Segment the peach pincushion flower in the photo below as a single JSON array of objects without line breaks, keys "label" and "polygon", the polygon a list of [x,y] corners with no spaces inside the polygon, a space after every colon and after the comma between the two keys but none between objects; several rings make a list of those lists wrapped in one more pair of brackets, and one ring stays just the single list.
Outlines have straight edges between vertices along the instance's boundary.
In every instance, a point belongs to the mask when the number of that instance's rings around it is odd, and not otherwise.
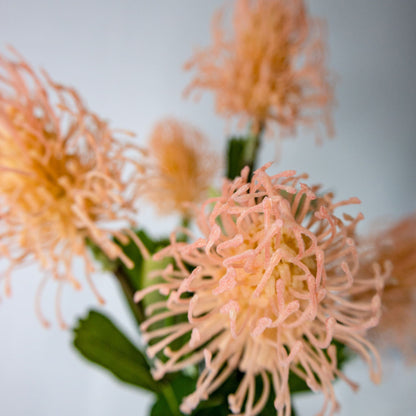
[{"label": "peach pincushion flower", "polygon": [[190,213],[188,204],[199,202],[204,198],[219,165],[215,154],[209,149],[208,142],[201,132],[189,124],[172,119],[164,119],[156,124],[151,134],[149,145],[149,154],[150,158],[144,195],[158,207],[159,212],[163,214],[175,212],[179,212],[186,216]]},{"label": "peach pincushion flower", "polygon": [[[390,228],[375,235],[370,243],[375,247],[375,259],[379,262],[390,262],[392,267],[391,278],[387,281],[382,294],[382,315],[379,325],[371,331],[375,341],[385,348],[395,348],[403,353],[410,362],[416,362],[416,213],[405,218]],[[369,261],[374,261],[374,256],[370,256],[370,260],[363,258],[361,272],[366,275]]]},{"label": "peach pincushion flower", "polygon": [[220,15],[214,20],[213,32],[214,44],[207,50],[197,52],[186,65],[187,69],[195,68],[196,76],[187,89],[186,93],[196,89],[209,89],[215,91],[217,112],[227,117],[238,116],[242,122],[250,121],[258,131],[265,122],[276,122],[280,126],[282,135],[289,135],[294,133],[298,125],[319,128],[324,124],[331,135],[332,131],[330,114],[333,100],[332,87],[325,64],[325,47],[321,22],[308,16],[304,0],[236,0],[233,22],[234,26],[234,37],[228,39],[221,28]]},{"label": "peach pincushion flower", "polygon": [[[289,369],[304,379],[312,390],[321,390],[325,396],[323,415],[330,404],[330,414],[337,408],[332,382],[337,375],[355,386],[337,369],[335,340],[347,345],[362,355],[369,365],[372,379],[376,381],[381,377],[377,351],[364,337],[366,330],[378,324],[380,309],[379,295],[384,279],[376,266],[371,278],[357,278],[358,256],[353,234],[356,224],[362,217],[353,218],[344,214],[344,222],[333,213],[337,207],[360,202],[356,198],[333,204],[331,193],[318,197],[315,193],[317,187],[311,188],[300,182],[306,175],[296,176],[292,170],[271,177],[266,173],[267,165],[255,172],[252,180],[248,182],[248,168],[242,170],[242,177],[224,183],[221,197],[206,200],[198,213],[198,224],[203,236],[192,243],[177,242],[173,235],[171,245],[155,255],[155,260],[172,257],[176,264],[153,274],[164,280],[137,293],[137,302],[154,290],[159,290],[168,299],[149,306],[147,312],[150,317],[142,325],[145,340],[150,344],[146,352],[151,358],[163,353],[166,359],[156,359],[155,379],[205,360],[205,366],[198,379],[196,391],[185,399],[180,409],[187,414],[222,384],[236,368],[245,374],[237,391],[228,398],[232,413],[251,415],[260,413],[270,394],[270,375],[276,397],[275,405],[278,415],[291,415],[290,393],[288,386]],[[366,302],[355,302],[350,299],[352,293],[364,284],[367,289],[373,288],[373,297]],[[160,324],[170,317],[187,315],[187,321],[160,328]],[[261,393],[256,391],[255,376],[261,376],[263,385]],[[174,342],[187,334],[190,340],[178,348]],[[212,213],[207,209],[215,203]],[[189,265],[196,267],[190,272]]]},{"label": "peach pincushion flower", "polygon": [[15,267],[36,261],[60,283],[70,282],[76,288],[81,287],[79,282],[72,272],[73,262],[77,256],[85,261],[87,279],[95,292],[89,273],[95,269],[87,249],[87,238],[102,249],[110,259],[120,258],[129,266],[130,261],[112,240],[114,236],[123,238],[117,230],[122,222],[133,223],[134,205],[137,189],[130,186],[131,181],[124,170],[129,166],[137,174],[141,168],[126,153],[140,151],[136,147],[120,143],[105,121],[88,111],[75,91],[52,82],[45,73],[45,82],[16,54],[16,61],[11,61],[0,55],[0,253],[11,261],[5,276],[6,292],[10,292],[10,273]]}]

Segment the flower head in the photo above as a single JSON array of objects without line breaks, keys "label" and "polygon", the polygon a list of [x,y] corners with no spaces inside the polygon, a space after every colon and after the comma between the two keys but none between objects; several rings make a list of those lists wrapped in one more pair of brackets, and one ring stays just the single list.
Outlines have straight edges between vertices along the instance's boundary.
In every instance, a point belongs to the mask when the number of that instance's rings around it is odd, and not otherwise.
[{"label": "flower head", "polygon": [[6,292],[10,292],[10,272],[16,267],[35,261],[60,283],[70,282],[76,288],[81,287],[79,282],[72,272],[73,262],[78,256],[85,261],[87,278],[95,292],[89,274],[95,269],[88,252],[87,241],[92,241],[111,259],[119,258],[129,265],[130,261],[113,241],[114,236],[123,238],[118,231],[121,222],[134,223],[134,205],[137,189],[131,186],[131,181],[126,172],[127,167],[137,175],[141,168],[127,153],[140,151],[134,146],[121,143],[116,138],[116,133],[110,129],[107,123],[88,110],[75,90],[53,83],[45,73],[43,78],[39,77],[18,54],[13,62],[0,55],[0,251],[11,263],[6,275]]},{"label": "flower head", "polygon": [[149,145],[149,154],[150,158],[146,184],[144,191],[145,196],[157,206],[160,213],[180,212],[184,215],[190,215],[190,204],[199,202],[204,198],[218,167],[217,158],[209,148],[207,140],[200,131],[188,124],[172,119],[164,119],[156,124],[151,134]]},{"label": "flower head", "polygon": [[[360,268],[360,273],[368,276],[369,263],[376,261],[381,264],[391,265],[391,277],[386,282],[382,295],[382,314],[379,325],[371,331],[376,343],[385,348],[394,348],[402,352],[409,361],[416,362],[416,213],[403,219],[391,227],[373,236],[369,244],[372,248],[373,255],[363,257]],[[358,297],[368,297],[368,292],[365,292]]]},{"label": "flower head", "polygon": [[333,102],[332,86],[325,65],[325,48],[321,22],[308,16],[303,0],[236,0],[234,16],[234,36],[228,39],[221,28],[221,15],[217,15],[213,27],[213,45],[206,50],[197,52],[186,65],[186,69],[195,68],[197,75],[188,87],[187,92],[197,89],[209,89],[215,91],[217,112],[227,117],[238,116],[242,122],[253,121],[254,128],[258,130],[267,122],[275,122],[280,126],[282,135],[293,134],[299,124],[319,128],[322,124],[326,126],[330,135],[332,130],[330,118],[331,107]]},{"label": "flower head", "polygon": [[[367,329],[377,324],[380,310],[380,301],[377,292],[382,287],[383,277],[376,272],[370,280],[357,278],[358,258],[356,245],[353,238],[355,225],[362,217],[353,218],[344,214],[344,222],[333,213],[338,207],[359,202],[356,198],[333,204],[331,193],[317,197],[317,187],[310,188],[300,181],[307,175],[296,176],[292,170],[269,176],[266,172],[267,165],[255,172],[250,182],[247,168],[233,182],[225,181],[221,197],[209,199],[199,210],[198,224],[203,236],[190,243],[176,241],[173,235],[171,245],[155,255],[157,260],[171,256],[176,262],[156,274],[164,280],[137,293],[136,301],[158,289],[168,299],[148,306],[149,319],[143,323],[144,337],[149,342],[148,355],[164,354],[164,359],[156,359],[155,377],[204,361],[205,366],[198,379],[196,391],[185,399],[181,409],[188,413],[225,381],[230,374],[238,368],[244,375],[237,391],[228,398],[232,413],[256,415],[262,410],[270,393],[270,378],[276,395],[275,405],[278,415],[291,415],[288,379],[290,370],[305,380],[311,389],[322,391],[326,398],[323,412],[331,405],[331,414],[337,405],[331,383],[337,375],[348,381],[337,367],[334,339],[351,347],[363,356],[369,365],[372,378],[377,381],[379,377],[378,356],[374,348],[363,336]],[[353,302],[350,295],[364,283],[374,288],[373,297],[365,302]],[[166,318],[184,315],[188,318],[172,326],[159,327]],[[187,334],[190,340],[178,348],[176,342]],[[255,388],[257,375],[263,383],[261,394]],[[214,204],[212,211],[207,208]]]}]

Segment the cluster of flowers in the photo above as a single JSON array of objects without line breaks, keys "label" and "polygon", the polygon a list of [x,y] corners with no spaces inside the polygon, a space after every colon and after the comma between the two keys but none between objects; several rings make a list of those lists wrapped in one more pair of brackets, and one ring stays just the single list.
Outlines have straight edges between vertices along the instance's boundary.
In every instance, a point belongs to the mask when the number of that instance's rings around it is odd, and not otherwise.
[{"label": "cluster of flowers", "polygon": [[[325,399],[322,413],[338,408],[331,382],[338,376],[356,387],[337,367],[335,340],[357,351],[369,365],[372,380],[380,380],[379,354],[366,334],[384,341],[388,332],[399,347],[410,353],[415,343],[416,221],[415,215],[366,242],[356,236],[356,224],[364,217],[338,216],[334,211],[360,201],[356,198],[334,203],[334,196],[304,182],[308,177],[291,171],[267,174],[268,164],[251,173],[247,166],[235,180],[225,179],[219,196],[206,199],[207,192],[220,166],[203,135],[195,127],[169,118],[157,123],[145,148],[123,138],[130,133],[111,129],[108,123],[89,110],[74,90],[53,82],[47,74],[37,75],[17,53],[11,61],[0,55],[0,254],[10,262],[3,276],[6,295],[11,293],[10,275],[14,268],[36,261],[47,273],[39,291],[50,277],[58,282],[57,297],[64,282],[79,290],[81,284],[73,273],[74,258],[84,259],[87,281],[101,302],[90,274],[97,269],[87,249],[93,243],[110,259],[119,259],[129,268],[135,264],[114,241],[132,238],[139,206],[145,200],[154,204],[161,214],[177,212],[187,219],[195,218],[199,231],[194,235],[186,228],[187,240],[172,234],[170,245],[154,255],[154,260],[174,259],[167,267],[153,272],[158,281],[136,293],[138,303],[153,291],[159,291],[164,299],[149,305],[142,329],[148,356],[154,360],[154,378],[161,378],[166,374],[197,364],[202,366],[195,392],[185,399],[180,409],[188,414],[238,369],[244,375],[236,392],[228,398],[233,414],[259,415],[273,389],[277,415],[291,415],[291,399],[288,383],[290,370],[307,383],[311,390],[323,392]],[[228,39],[221,28],[219,15],[214,22],[214,45],[197,53],[186,65],[198,72],[188,89],[214,89],[218,113],[250,122],[255,135],[273,125],[283,134],[292,134],[298,126],[331,129],[330,112],[333,99],[331,80],[324,61],[323,23],[309,17],[302,0],[237,0],[234,17],[234,36]],[[186,317],[169,326],[161,326],[167,317]],[[262,377],[261,395],[256,392],[256,377]],[[42,322],[47,323],[37,305]],[[64,325],[59,309],[58,320]]]},{"label": "cluster of flowers", "polygon": [[[1,84],[0,97],[0,254],[10,262],[1,278],[5,280],[5,294],[11,295],[11,273],[15,268],[36,262],[47,272],[37,297],[37,311],[43,323],[48,326],[39,306],[40,295],[49,277],[59,282],[57,296],[60,296],[62,283],[69,283],[77,290],[82,286],[73,273],[73,264],[76,258],[84,260],[86,280],[101,303],[104,303],[91,278],[91,274],[96,268],[87,246],[93,244],[101,249],[109,259],[119,258],[129,268],[135,264],[113,240],[126,241],[136,223],[138,206],[143,196],[157,204],[162,212],[174,210],[182,212],[187,209],[184,202],[201,200],[216,169],[215,155],[204,151],[207,142],[200,132],[193,127],[175,120],[163,120],[154,129],[150,142],[150,150],[123,139],[132,133],[110,129],[108,123],[87,109],[79,95],[73,89],[57,84],[45,73],[40,78],[23,59],[14,51],[15,59],[9,60],[0,55]],[[65,326],[58,307],[57,315],[61,325]]]}]

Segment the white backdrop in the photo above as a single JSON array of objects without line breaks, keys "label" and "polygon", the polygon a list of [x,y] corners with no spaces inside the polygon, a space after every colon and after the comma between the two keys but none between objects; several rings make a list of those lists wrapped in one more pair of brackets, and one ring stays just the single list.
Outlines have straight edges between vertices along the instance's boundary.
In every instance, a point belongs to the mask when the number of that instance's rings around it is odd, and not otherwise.
[{"label": "white backdrop", "polygon": [[[34,66],[46,68],[54,79],[76,87],[94,111],[112,121],[113,125],[135,131],[140,142],[144,142],[154,122],[163,116],[172,115],[190,121],[200,127],[220,150],[224,147],[225,123],[214,114],[212,96],[208,93],[200,103],[183,100],[181,93],[191,76],[182,71],[182,64],[191,54],[194,46],[209,44],[210,15],[224,2],[220,0],[104,1],[0,0],[0,51],[4,53],[8,44],[14,45]],[[416,171],[414,164],[416,153],[415,127],[416,89],[415,75],[416,3],[412,0],[346,0],[310,0],[312,12],[328,19],[330,40],[330,64],[339,77],[336,94],[339,104],[335,114],[336,138],[317,148],[312,137],[286,141],[281,147],[282,158],[276,169],[293,169],[309,172],[312,182],[319,182],[336,191],[339,198],[358,196],[363,202],[361,208],[367,219],[364,229],[378,218],[397,218],[416,209],[415,183]],[[71,334],[58,329],[56,323],[50,331],[43,329],[33,314],[34,294],[41,275],[36,268],[18,271],[13,281],[13,297],[0,303],[0,414],[8,416],[53,415],[145,415],[152,398],[128,386],[118,384],[110,375],[80,359],[70,346]],[[347,373],[361,384],[361,391],[355,395],[343,384],[336,386],[342,406],[341,415],[414,415],[416,379],[416,368],[407,368],[393,356],[386,366],[384,383],[377,388],[368,381],[367,370],[360,361],[348,365]],[[118,289],[107,275],[96,280],[107,301],[105,311],[117,317],[133,339],[138,340],[133,324],[118,294]],[[64,297],[63,307],[67,321],[73,322],[95,304],[93,296],[86,290],[78,295],[68,290]],[[310,395],[297,401],[301,416],[312,415],[319,408],[321,397]],[[157,234],[176,219],[157,221],[149,210],[140,215],[148,229]],[[270,141],[262,149],[261,160],[265,163],[274,152],[274,144]],[[45,312],[53,317],[53,291],[44,298]]]}]

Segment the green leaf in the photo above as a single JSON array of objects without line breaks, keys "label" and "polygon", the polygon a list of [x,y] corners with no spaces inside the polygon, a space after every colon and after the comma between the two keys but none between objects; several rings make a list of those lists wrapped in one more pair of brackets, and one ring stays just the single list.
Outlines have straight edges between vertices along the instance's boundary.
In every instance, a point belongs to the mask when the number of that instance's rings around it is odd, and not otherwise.
[{"label": "green leaf", "polygon": [[150,416],[175,416],[180,415],[179,410],[178,408],[178,412],[173,413],[173,410],[171,410],[168,403],[163,395],[159,395],[157,398],[156,402],[154,404],[151,409]]},{"label": "green leaf", "polygon": [[305,381],[294,373],[294,372],[290,371],[289,378],[289,387],[291,395],[297,393],[302,392],[306,392],[310,391],[310,389],[307,385]]},{"label": "green leaf", "polygon": [[153,378],[150,372],[150,368],[144,355],[114,324],[111,320],[99,312],[91,310],[86,318],[79,320],[78,325],[73,331],[74,335],[73,345],[88,360],[104,368],[112,373],[120,380],[152,392],[157,392],[160,388]]}]

